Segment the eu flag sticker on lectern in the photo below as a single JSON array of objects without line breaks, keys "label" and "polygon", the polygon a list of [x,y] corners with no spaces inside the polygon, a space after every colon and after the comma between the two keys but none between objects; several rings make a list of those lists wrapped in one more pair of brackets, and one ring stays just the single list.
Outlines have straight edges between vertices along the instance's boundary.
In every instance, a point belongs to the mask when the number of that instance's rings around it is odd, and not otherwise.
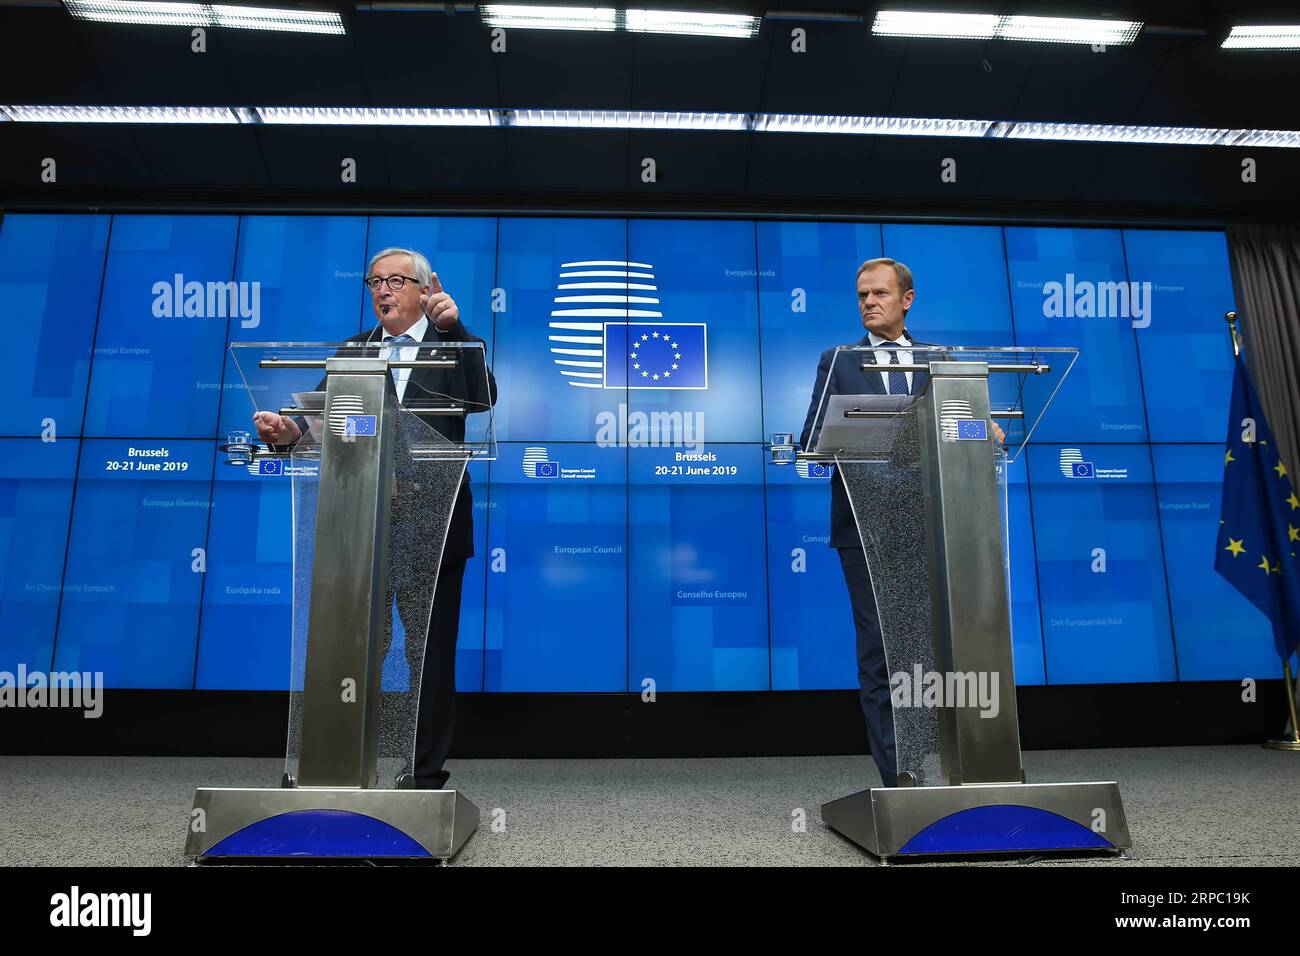
[{"label": "eu flag sticker on lectern", "polygon": [[345,417],[344,428],[344,435],[351,437],[375,437],[377,427],[377,417],[373,415],[349,415]]},{"label": "eu flag sticker on lectern", "polygon": [[814,479],[829,478],[831,474],[831,465],[821,462],[802,460],[797,460],[795,464],[796,472],[799,477],[805,479]]},{"label": "eu flag sticker on lectern", "polygon": [[262,476],[278,476],[283,474],[282,461],[277,459],[265,460],[258,462],[258,474]]},{"label": "eu flag sticker on lectern", "polygon": [[987,422],[982,419],[962,419],[957,421],[957,440],[987,440]]},{"label": "eu flag sticker on lectern", "polygon": [[605,372],[604,387],[609,388],[652,389],[707,389],[707,332],[705,323],[666,323],[630,322],[626,323],[606,323],[604,327]]}]

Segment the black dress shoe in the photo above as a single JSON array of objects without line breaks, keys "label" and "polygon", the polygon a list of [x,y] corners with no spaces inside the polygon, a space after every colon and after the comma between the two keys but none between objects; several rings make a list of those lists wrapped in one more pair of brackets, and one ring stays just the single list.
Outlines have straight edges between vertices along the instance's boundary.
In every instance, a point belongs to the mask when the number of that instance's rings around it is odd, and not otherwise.
[{"label": "black dress shoe", "polygon": [[410,761],[406,758],[402,758],[401,765],[394,775],[394,784],[393,785],[395,789],[407,789],[411,788],[411,783],[412,775],[410,771]]},{"label": "black dress shoe", "polygon": [[446,783],[449,775],[441,775],[437,777],[417,777],[405,772],[397,778],[397,789],[446,790]]}]

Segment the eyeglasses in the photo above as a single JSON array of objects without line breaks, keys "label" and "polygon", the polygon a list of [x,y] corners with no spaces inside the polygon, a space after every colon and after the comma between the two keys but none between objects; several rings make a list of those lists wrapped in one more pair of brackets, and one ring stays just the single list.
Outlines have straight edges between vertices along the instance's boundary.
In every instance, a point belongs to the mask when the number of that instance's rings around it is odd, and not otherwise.
[{"label": "eyeglasses", "polygon": [[418,284],[419,280],[415,277],[405,276],[398,274],[387,277],[371,276],[362,280],[372,293],[378,292],[382,284],[386,283],[391,291],[398,292],[402,289],[406,280]]}]

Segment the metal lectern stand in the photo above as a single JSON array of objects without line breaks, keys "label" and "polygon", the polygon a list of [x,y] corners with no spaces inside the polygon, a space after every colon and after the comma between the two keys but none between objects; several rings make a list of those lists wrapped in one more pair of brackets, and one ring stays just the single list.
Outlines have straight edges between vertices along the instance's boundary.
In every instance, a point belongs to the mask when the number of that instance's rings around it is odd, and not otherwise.
[{"label": "metal lectern stand", "polygon": [[[415,789],[412,774],[424,644],[441,555],[457,494],[470,457],[494,457],[487,369],[481,342],[434,342],[395,347],[239,343],[231,348],[255,407],[293,416],[305,434],[292,448],[263,449],[238,432],[223,447],[230,463],[262,475],[290,477],[294,485],[294,619],[286,770],[279,788],[200,788],[196,792],[185,854],[201,862],[236,859],[334,858],[446,860],[455,854],[479,825],[479,809],[456,790]],[[483,413],[457,442],[426,422],[460,420],[474,411]],[[387,651],[396,645],[394,597],[402,610],[404,663]],[[391,370],[409,370],[403,403],[399,405]]]},{"label": "metal lectern stand", "polygon": [[[913,374],[915,401],[902,410],[886,407],[895,397],[823,394],[810,443],[798,457],[835,463],[853,509],[871,572],[891,684],[899,786],[866,790],[823,805],[822,818],[828,825],[883,860],[930,855],[1122,850],[1132,846],[1116,782],[1028,783],[1022,768],[1013,666],[1006,552],[1006,466],[1018,455],[1077,355],[1074,349],[927,349],[916,345],[912,364],[889,368]],[[827,381],[862,381],[882,375],[871,348],[842,347],[833,360],[846,365]],[[990,427],[996,418],[1007,432],[1005,452],[997,446]]]}]

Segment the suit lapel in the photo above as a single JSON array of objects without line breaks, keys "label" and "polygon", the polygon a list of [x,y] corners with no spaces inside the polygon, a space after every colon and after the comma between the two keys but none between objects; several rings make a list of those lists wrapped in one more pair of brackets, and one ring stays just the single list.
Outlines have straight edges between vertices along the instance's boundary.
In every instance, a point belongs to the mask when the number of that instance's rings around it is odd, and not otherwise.
[{"label": "suit lapel", "polygon": [[[862,394],[888,394],[882,378],[881,371],[869,334],[854,344],[869,350],[858,354],[863,356],[863,364],[869,364],[875,368],[857,371],[855,379],[853,371],[838,368],[836,373],[843,385],[851,384],[856,387],[845,387],[840,389],[840,394],[852,394],[860,387]],[[924,364],[932,359],[938,360],[943,358],[940,347],[917,341],[905,327],[903,333],[911,343],[908,347],[915,364]],[[915,372],[912,378],[911,395],[918,395],[928,386],[929,372]],[[923,358],[917,355],[918,351],[927,353]]]},{"label": "suit lapel", "polygon": [[[886,394],[886,390],[882,382],[879,370],[860,370],[860,375],[865,385],[865,394]],[[871,347],[870,336],[866,334],[856,345],[870,350],[859,354],[865,357],[863,364],[878,365],[875,351]]]},{"label": "suit lapel", "polygon": [[[941,356],[936,356],[936,351],[934,345],[917,341],[905,327],[904,333],[912,343],[913,361],[917,364],[926,364],[930,361]],[[914,374],[911,394],[919,395],[926,389],[930,377],[928,372],[919,372]],[[918,356],[917,352],[925,352],[925,356]]]},{"label": "suit lapel", "polygon": [[[432,377],[439,370],[432,368],[417,368],[412,370],[411,378],[408,382],[408,398],[411,397],[413,384],[417,386],[413,393],[427,400],[432,397],[430,393],[434,391]],[[440,341],[434,323],[429,321],[424,331],[421,342],[435,344]],[[422,359],[428,355],[421,355]]]}]

